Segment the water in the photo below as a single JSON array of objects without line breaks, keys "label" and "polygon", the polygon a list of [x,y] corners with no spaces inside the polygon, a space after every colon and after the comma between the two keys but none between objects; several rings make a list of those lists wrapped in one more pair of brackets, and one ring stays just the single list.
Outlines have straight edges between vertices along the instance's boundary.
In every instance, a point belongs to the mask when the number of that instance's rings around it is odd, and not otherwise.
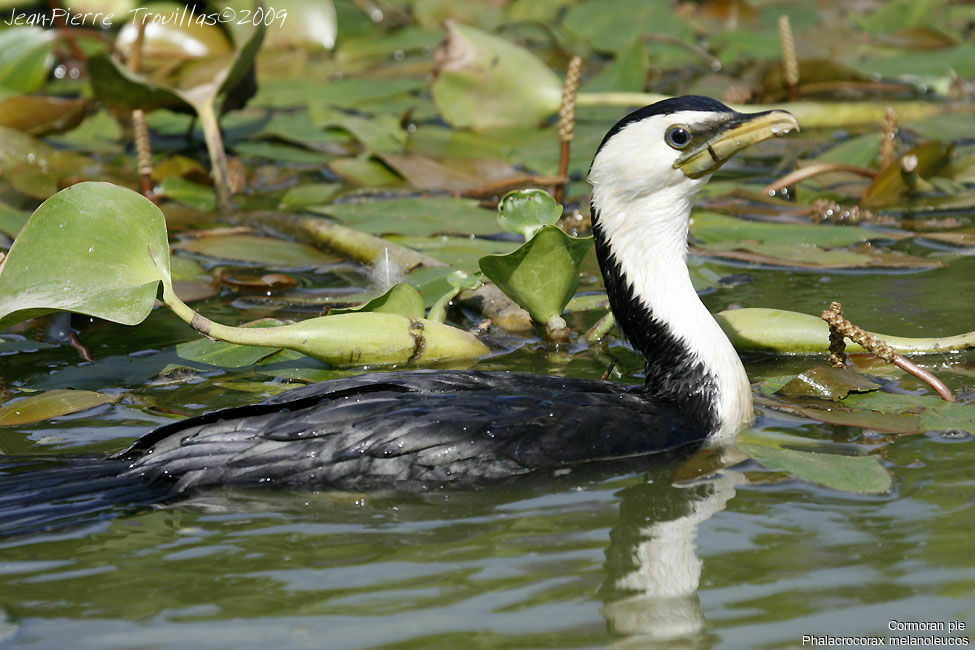
[{"label": "water", "polygon": [[[891,440],[865,438],[861,430],[773,414],[760,418],[756,426],[837,443],[856,442],[880,453],[894,478],[894,489],[883,495],[845,494],[765,471],[732,448],[722,451],[729,466],[701,479],[674,481],[689,460],[681,457],[609,465],[483,487],[416,494],[217,490],[165,507],[146,509],[77,529],[0,541],[0,645],[28,648],[251,648],[284,647],[373,648],[590,648],[801,648],[803,635],[930,635],[960,639],[971,632],[915,633],[888,629],[899,621],[962,621],[975,626],[975,558],[969,536],[975,525],[973,436],[934,433]],[[172,382],[146,381],[177,361],[172,346],[194,334],[165,312],[158,312],[138,329],[109,326],[83,334],[99,362],[80,366],[75,352],[66,345],[4,356],[5,378],[39,388],[63,386],[128,388],[122,402],[50,421],[4,429],[0,446],[6,454],[104,453],[173,418],[260,399],[281,387],[252,368],[176,376]],[[746,269],[751,281],[705,295],[709,308],[763,305],[815,312],[837,298],[869,328],[921,337],[970,329],[970,257],[929,273],[849,275]],[[569,356],[533,343],[483,366],[590,377],[602,372],[601,358],[583,353]],[[800,371],[812,359],[755,356],[745,359],[752,380]],[[939,360],[939,374],[952,385],[971,386],[972,357],[961,355]],[[230,322],[230,298],[209,303],[206,314]],[[626,381],[635,381],[636,360],[617,349]],[[739,268],[707,262],[706,269],[720,276],[744,272]]]}]

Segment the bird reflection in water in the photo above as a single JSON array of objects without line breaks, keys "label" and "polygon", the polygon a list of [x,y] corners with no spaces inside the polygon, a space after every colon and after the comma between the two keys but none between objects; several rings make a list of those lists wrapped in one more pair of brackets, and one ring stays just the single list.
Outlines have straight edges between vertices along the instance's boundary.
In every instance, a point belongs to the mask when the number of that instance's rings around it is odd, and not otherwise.
[{"label": "bird reflection in water", "polygon": [[[602,611],[611,630],[622,637],[613,648],[697,647],[702,641],[706,622],[697,595],[703,564],[697,552],[696,541],[700,526],[715,514],[724,510],[736,493],[737,486],[747,481],[741,472],[726,468],[709,477],[686,483],[673,483],[669,471],[648,476],[648,480],[621,490],[619,524],[610,532],[610,544],[606,552],[607,579],[600,593],[606,601]],[[720,451],[723,465],[737,463],[740,452],[733,448]]]}]

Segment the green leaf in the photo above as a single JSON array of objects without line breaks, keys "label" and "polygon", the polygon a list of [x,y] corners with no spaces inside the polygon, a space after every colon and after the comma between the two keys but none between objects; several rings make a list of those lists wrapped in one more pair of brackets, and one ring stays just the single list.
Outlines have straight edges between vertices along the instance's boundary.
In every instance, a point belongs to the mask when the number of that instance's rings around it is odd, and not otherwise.
[{"label": "green leaf", "polygon": [[960,430],[975,434],[975,404],[968,404],[957,402],[947,402],[935,395],[917,395],[882,392],[851,394],[841,402],[854,408],[881,412],[894,415],[907,415],[919,417],[922,430],[927,431],[950,430]]},{"label": "green leaf", "polygon": [[837,490],[846,492],[879,494],[888,492],[892,485],[892,478],[876,456],[851,456],[803,451],[747,442],[739,442],[735,445],[769,470],[787,473],[796,478]]},{"label": "green leaf", "polygon": [[531,52],[517,45],[469,26],[448,21],[446,41],[434,72],[434,79],[431,90],[438,109],[446,121],[456,127],[480,129],[505,126],[533,125],[557,111],[560,105],[562,84],[558,76]]},{"label": "green leaf", "polygon": [[279,206],[281,210],[299,210],[314,205],[324,205],[330,203],[342,187],[340,183],[313,183],[296,186],[289,189],[281,199]]},{"label": "green leaf", "polygon": [[0,203],[0,232],[15,238],[19,232],[27,222],[29,215],[25,212],[14,208],[4,203]]},{"label": "green leaf", "polygon": [[334,262],[336,259],[311,246],[272,238],[252,235],[232,234],[208,236],[173,243],[173,249],[184,250],[214,258],[232,260],[282,268],[295,267],[318,266]]},{"label": "green leaf", "polygon": [[579,271],[583,261],[593,244],[592,238],[573,238],[554,226],[545,226],[530,240],[513,252],[506,255],[491,255],[481,258],[479,264],[482,272],[506,294],[528,311],[536,322],[546,324],[553,316],[560,316],[579,283]]},{"label": "green leaf", "polygon": [[200,210],[210,212],[216,209],[216,197],[211,187],[190,181],[178,176],[169,176],[159,184],[160,195]]},{"label": "green leaf", "polygon": [[153,307],[159,282],[169,283],[169,249],[163,213],[151,202],[136,192],[106,183],[84,182],[62,190],[39,206],[19,234],[0,269],[0,329],[16,322],[56,310],[74,311],[125,324],[135,324],[144,320]]},{"label": "green leaf", "polygon": [[402,314],[414,318],[423,318],[425,311],[424,301],[418,290],[407,284],[399,283],[390,288],[387,292],[357,307],[330,310],[330,314],[340,314],[356,312],[380,312]]},{"label": "green leaf", "polygon": [[7,404],[0,408],[0,426],[8,426],[32,423],[73,413],[82,411],[105,404],[117,401],[118,397],[97,392],[78,390],[53,390],[29,396]]},{"label": "green leaf", "polygon": [[372,118],[346,113],[327,106],[313,105],[309,107],[309,115],[313,124],[320,129],[337,128],[348,132],[358,140],[369,153],[392,153],[402,151],[406,141],[406,133],[395,116],[386,114]]},{"label": "green leaf", "polygon": [[693,34],[689,24],[678,18],[668,5],[640,0],[588,0],[571,8],[565,16],[564,25],[570,32],[586,40],[593,49],[600,52],[619,53],[627,48],[644,34],[650,32],[666,33],[674,36],[692,39]]},{"label": "green leaf", "polygon": [[562,215],[563,209],[546,191],[536,189],[510,191],[498,205],[498,223],[506,230],[513,233],[522,234],[527,241],[542,227],[548,225],[554,225]]},{"label": "green leaf", "polygon": [[88,58],[88,69],[93,92],[98,99],[108,106],[120,111],[130,112],[139,108],[147,112],[161,108],[188,106],[187,101],[172,89],[152,82],[128,70],[105,53]]},{"label": "green leaf", "polygon": [[880,385],[855,371],[851,368],[836,368],[828,366],[816,366],[801,373],[778,390],[775,394],[791,397],[812,397],[835,400],[843,398],[853,392],[866,392],[879,389]]},{"label": "green leaf", "polygon": [[0,88],[27,93],[36,91],[43,86],[54,60],[51,42],[56,32],[34,27],[19,27],[0,31]]}]

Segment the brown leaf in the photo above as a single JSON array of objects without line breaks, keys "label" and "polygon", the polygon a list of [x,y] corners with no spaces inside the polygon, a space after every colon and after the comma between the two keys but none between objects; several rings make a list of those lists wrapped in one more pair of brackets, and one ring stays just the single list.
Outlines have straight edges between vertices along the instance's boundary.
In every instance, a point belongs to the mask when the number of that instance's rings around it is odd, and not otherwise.
[{"label": "brown leaf", "polygon": [[34,135],[43,135],[67,131],[76,127],[85,117],[88,104],[88,100],[56,97],[27,95],[16,95],[0,101],[0,125],[12,128]]}]

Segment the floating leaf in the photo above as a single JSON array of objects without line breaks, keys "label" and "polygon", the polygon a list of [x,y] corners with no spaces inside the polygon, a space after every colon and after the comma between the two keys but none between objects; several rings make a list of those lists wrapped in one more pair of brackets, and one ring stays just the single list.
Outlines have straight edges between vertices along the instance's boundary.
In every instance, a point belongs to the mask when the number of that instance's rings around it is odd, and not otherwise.
[{"label": "floating leaf", "polygon": [[866,409],[896,415],[905,415],[919,417],[921,429],[925,431],[952,430],[960,430],[975,434],[975,405],[958,402],[947,402],[935,395],[917,395],[876,392],[874,393],[852,394],[843,400],[843,404],[860,409]]},{"label": "floating leaf", "polygon": [[573,238],[554,226],[545,226],[529,241],[508,255],[491,255],[481,258],[479,264],[482,272],[506,294],[530,313],[533,319],[540,324],[546,324],[553,316],[560,316],[579,283],[579,270],[583,261],[593,244],[592,238]]},{"label": "floating leaf", "polygon": [[554,225],[562,215],[563,209],[546,191],[535,189],[510,191],[498,205],[498,222],[507,231],[523,235],[527,241],[543,226]]},{"label": "floating leaf", "polygon": [[517,249],[520,244],[516,242],[499,240],[452,236],[419,237],[415,236],[387,236],[386,240],[423,252],[453,267],[469,273],[473,273],[479,270],[478,261],[482,256],[492,254],[505,254]]},{"label": "floating leaf", "polygon": [[498,228],[491,212],[480,207],[476,200],[444,197],[440,198],[406,198],[338,203],[312,208],[314,212],[331,216],[344,225],[362,231],[375,234],[396,233],[406,235],[429,235],[438,233],[495,234]]},{"label": "floating leaf", "polygon": [[74,311],[125,324],[135,324],[143,321],[153,307],[159,281],[169,281],[169,248],[163,215],[152,203],[133,191],[106,183],[85,182],[63,189],[38,207],[18,236],[0,269],[0,327],[57,310]]},{"label": "floating leaf", "polygon": [[561,80],[545,64],[529,51],[512,43],[469,26],[447,21],[447,38],[438,53],[432,87],[433,98],[441,114],[447,122],[456,127],[480,129],[495,127],[535,124],[558,110],[561,96]]},{"label": "floating leaf", "polygon": [[219,26],[204,24],[191,20],[160,20],[168,15],[159,8],[159,13],[151,11],[141,11],[130,14],[134,19],[122,27],[116,39],[116,46],[126,58],[130,57],[133,46],[138,38],[139,22],[145,22],[144,38],[141,44],[141,70],[152,72],[164,67],[171,67],[174,61],[211,58],[229,55],[233,52],[233,47],[226,34]]},{"label": "floating leaf", "polygon": [[515,167],[501,160],[486,158],[444,158],[439,160],[414,154],[399,155],[395,154],[384,154],[380,158],[415,188],[432,190],[437,189],[459,192],[482,187],[489,183],[517,176],[519,172]]},{"label": "floating leaf", "polygon": [[216,258],[277,267],[301,267],[322,265],[334,262],[335,258],[313,247],[303,244],[254,235],[231,234],[199,237],[194,239],[180,241],[173,244],[174,249],[184,250]]},{"label": "floating leaf", "polygon": [[395,285],[382,295],[372,299],[366,303],[357,307],[330,310],[330,314],[340,314],[356,312],[380,312],[402,314],[414,318],[423,318],[425,311],[424,301],[418,290],[407,284],[400,283]]},{"label": "floating leaf", "polygon": [[212,212],[216,207],[216,197],[211,187],[190,181],[178,176],[169,176],[159,184],[159,195],[171,199],[205,212]]},{"label": "floating leaf", "polygon": [[336,128],[345,130],[355,137],[369,153],[390,153],[402,151],[406,141],[406,133],[395,116],[386,114],[375,117],[368,117],[346,113],[327,106],[313,105],[309,108],[309,116],[313,124],[319,129]]},{"label": "floating leaf", "polygon": [[429,83],[424,76],[398,78],[376,77],[337,79],[321,84],[309,84],[307,78],[289,79],[264,79],[252,103],[263,106],[280,107],[294,106],[303,108],[318,103],[344,108],[361,110],[363,106],[371,103],[384,104],[394,97],[408,95],[414,92],[426,90]]},{"label": "floating leaf", "polygon": [[13,29],[0,30],[0,88],[26,93],[33,92],[42,87],[54,60],[51,41],[55,38],[55,32],[35,27],[20,27]]},{"label": "floating leaf", "polygon": [[879,494],[887,492],[892,487],[892,479],[887,471],[880,463],[876,456],[851,456],[803,451],[747,442],[737,442],[736,446],[751,456],[769,470],[787,473],[796,478],[844,492],[867,493]]},{"label": "floating leaf", "polygon": [[828,366],[817,366],[804,371],[777,391],[776,394],[788,397],[812,397],[835,400],[841,399],[853,392],[866,392],[879,389],[880,385],[850,368],[836,368]]},{"label": "floating leaf", "polygon": [[693,39],[693,33],[688,23],[678,18],[670,7],[640,0],[588,0],[572,7],[565,16],[564,25],[572,33],[586,40],[591,47],[599,52],[618,53],[624,50],[644,34],[649,32],[666,33],[679,38]]},{"label": "floating leaf", "polygon": [[369,156],[359,156],[361,157],[338,159],[329,163],[329,168],[334,172],[349,182],[365,187],[394,187],[403,185],[402,179],[382,163]]},{"label": "floating leaf", "polygon": [[82,390],[53,390],[42,393],[31,395],[0,407],[0,426],[8,426],[32,423],[86,410],[100,405],[116,402],[119,397],[102,393]]},{"label": "floating leaf", "polygon": [[290,188],[282,198],[279,207],[283,210],[295,210],[314,205],[324,205],[330,203],[340,190],[342,186],[338,183],[315,183],[301,185]]}]

